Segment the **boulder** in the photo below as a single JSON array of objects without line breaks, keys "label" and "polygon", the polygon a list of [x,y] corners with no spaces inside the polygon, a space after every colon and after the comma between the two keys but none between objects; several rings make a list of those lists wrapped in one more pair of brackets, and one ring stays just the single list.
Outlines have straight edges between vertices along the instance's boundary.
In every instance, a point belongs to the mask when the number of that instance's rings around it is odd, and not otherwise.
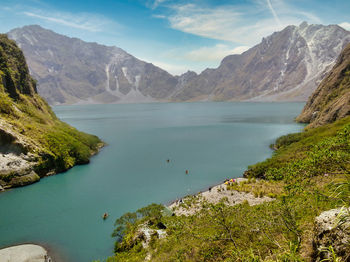
[{"label": "boulder", "polygon": [[332,254],[342,258],[342,261],[349,261],[350,257],[350,216],[349,209],[341,208],[326,211],[320,214],[315,220],[314,254],[315,261],[334,261],[327,259],[332,259]]},{"label": "boulder", "polygon": [[16,187],[28,185],[36,182],[40,180],[40,177],[33,171],[29,172],[31,173],[21,176],[17,176],[11,179],[10,183],[9,183],[12,187]]}]

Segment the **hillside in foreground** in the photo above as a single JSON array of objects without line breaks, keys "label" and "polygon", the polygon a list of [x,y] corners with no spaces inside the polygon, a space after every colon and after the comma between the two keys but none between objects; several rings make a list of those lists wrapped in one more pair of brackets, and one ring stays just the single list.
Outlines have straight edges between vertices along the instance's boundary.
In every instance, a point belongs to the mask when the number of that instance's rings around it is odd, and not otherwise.
[{"label": "hillside in foreground", "polygon": [[[350,261],[350,216],[349,212],[350,194],[350,116],[343,115],[329,119],[328,124],[321,122],[318,127],[307,128],[302,132],[279,137],[273,146],[275,150],[271,158],[249,167],[245,174],[246,179],[228,182],[201,194],[186,197],[172,209],[173,216],[165,206],[153,204],[131,213],[127,213],[116,220],[114,234],[115,240],[115,255],[106,260],[110,262],[123,261],[270,261]],[[345,94],[342,90],[343,80],[332,86],[339,92],[333,92],[331,97],[333,101],[343,101]],[[212,203],[204,195],[226,195],[218,202]],[[233,196],[240,193],[249,194],[245,201],[234,201]],[[252,205],[250,200],[254,198],[261,199],[260,204]],[[320,86],[326,86],[333,78],[327,77]],[[313,97],[316,101],[323,92],[316,92]],[[340,103],[330,103],[329,112]],[[329,76],[337,74],[337,65]],[[346,80],[348,71],[341,69]],[[345,102],[339,111],[348,105]]]},{"label": "hillside in foreground", "polygon": [[301,114],[298,116],[297,121],[301,122],[308,123],[310,127],[318,126],[335,121],[348,115],[350,115],[350,44],[345,47],[345,48],[340,55],[335,65],[330,73],[321,83],[317,89],[309,99]]},{"label": "hillside in foreground", "polygon": [[36,81],[31,77],[23,54],[14,41],[8,39],[6,35],[0,35],[0,88],[0,189],[21,186],[36,182],[42,177],[64,171],[78,164],[88,163],[91,155],[97,152],[103,144],[98,137],[86,134],[60,121],[55,115],[48,104],[37,94]]}]

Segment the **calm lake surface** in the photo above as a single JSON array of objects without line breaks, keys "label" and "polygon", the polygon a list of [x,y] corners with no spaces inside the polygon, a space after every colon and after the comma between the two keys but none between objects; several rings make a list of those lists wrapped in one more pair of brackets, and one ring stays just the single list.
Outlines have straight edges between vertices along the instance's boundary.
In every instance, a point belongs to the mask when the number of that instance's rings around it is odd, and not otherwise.
[{"label": "calm lake surface", "polygon": [[[16,189],[0,194],[0,248],[19,243],[35,243],[44,244],[51,250],[59,254],[64,261],[81,262],[103,259],[112,254],[114,240],[110,237],[115,219],[126,212],[133,211],[152,202],[165,203],[188,194],[194,193],[227,178],[240,177],[247,166],[268,158],[272,153],[268,146],[279,136],[301,130],[303,126],[293,122],[294,117],[300,113],[304,103],[158,103],[153,104],[99,105],[65,106],[54,107],[54,111],[60,118],[79,129],[100,136],[108,145],[99,154],[93,157],[89,165],[75,167],[66,173],[46,178],[33,185]],[[104,222],[101,217],[104,212],[108,212],[111,216]],[[187,168],[190,175],[184,174]],[[171,163],[166,163],[166,159],[170,159]]]}]

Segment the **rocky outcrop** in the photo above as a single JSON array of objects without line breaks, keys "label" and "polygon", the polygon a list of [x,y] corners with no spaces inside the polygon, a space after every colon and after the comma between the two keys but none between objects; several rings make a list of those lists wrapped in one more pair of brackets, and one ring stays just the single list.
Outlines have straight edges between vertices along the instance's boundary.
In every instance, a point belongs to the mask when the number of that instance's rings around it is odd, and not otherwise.
[{"label": "rocky outcrop", "polygon": [[29,244],[24,244],[26,245],[21,245],[0,249],[0,262],[53,262],[53,261],[48,255],[47,251],[42,247],[37,245]]},{"label": "rocky outcrop", "polygon": [[0,35],[0,182],[1,190],[12,187],[24,186],[39,181],[41,177],[63,171],[77,164],[87,163],[91,154],[97,151],[102,142],[96,137],[85,134],[59,121],[45,101],[37,94],[36,81],[31,77],[23,54],[14,41],[8,39],[6,35]]},{"label": "rocky outcrop", "polygon": [[343,118],[350,115],[350,44],[344,48],[335,65],[327,77],[325,77],[317,89],[309,99],[302,112],[298,117],[297,121],[306,123],[310,123],[308,127],[314,127],[333,122],[336,120]]},{"label": "rocky outcrop", "polygon": [[338,257],[344,259],[341,261],[349,261],[350,257],[350,226],[349,209],[333,209],[322,213],[316,218],[315,223],[315,237],[314,241],[315,259],[317,261],[332,261],[332,255],[336,255]]},{"label": "rocky outcrop", "polygon": [[134,237],[133,240],[135,243],[139,241],[140,241],[143,247],[143,248],[147,248],[149,245],[152,239],[153,238],[162,239],[166,237],[166,231],[163,229],[154,229],[150,228],[147,224],[143,224],[141,225],[140,225],[136,232]]},{"label": "rocky outcrop", "polygon": [[[5,35],[0,35],[0,68],[2,72],[1,81],[3,89],[11,98],[16,99],[19,97],[19,94],[34,95],[36,92],[36,84],[33,78],[30,76],[26,61],[22,52],[17,46],[15,42],[9,41]],[[15,71],[16,75],[13,74]]]}]

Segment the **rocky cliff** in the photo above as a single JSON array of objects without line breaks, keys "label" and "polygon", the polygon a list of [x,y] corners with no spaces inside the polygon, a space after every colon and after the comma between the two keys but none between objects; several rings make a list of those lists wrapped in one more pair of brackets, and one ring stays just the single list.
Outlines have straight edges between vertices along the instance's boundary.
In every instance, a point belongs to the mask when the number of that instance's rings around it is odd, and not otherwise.
[{"label": "rocky cliff", "polygon": [[302,112],[298,117],[297,121],[306,123],[310,123],[309,127],[314,127],[333,122],[336,120],[344,117],[350,115],[350,44],[345,47],[345,48],[340,55],[335,65],[329,74],[323,80],[317,89],[309,99]]},{"label": "rocky cliff", "polygon": [[89,162],[89,157],[98,150],[102,143],[97,137],[82,133],[60,121],[57,118],[45,101],[37,94],[36,85],[36,81],[31,77],[23,54],[14,41],[8,39],[6,35],[0,35],[0,189],[29,184],[38,181],[41,177],[63,171],[75,165]]}]

